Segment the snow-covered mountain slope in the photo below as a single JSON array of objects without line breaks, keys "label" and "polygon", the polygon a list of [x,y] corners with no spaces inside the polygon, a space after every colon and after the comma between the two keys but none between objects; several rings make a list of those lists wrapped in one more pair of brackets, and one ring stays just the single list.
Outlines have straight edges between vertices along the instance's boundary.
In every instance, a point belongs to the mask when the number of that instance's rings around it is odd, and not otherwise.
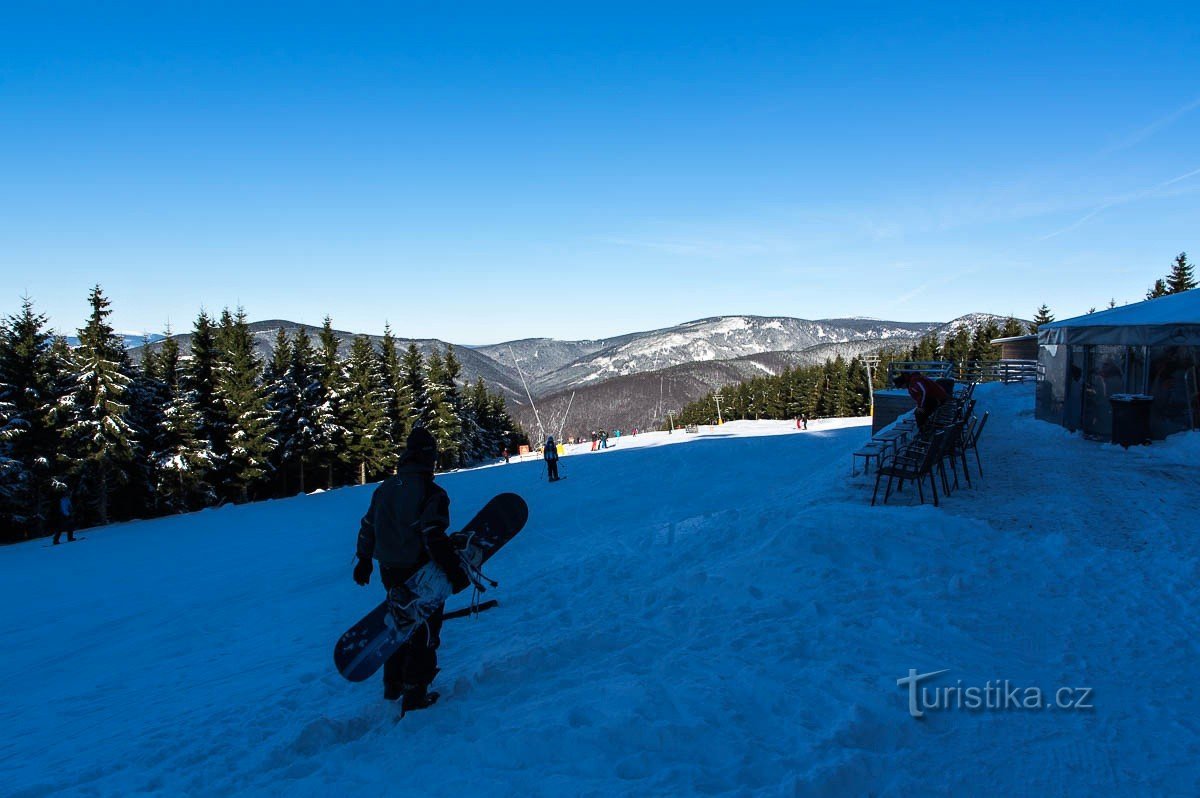
[{"label": "snow-covered mountain slope", "polygon": [[[562,481],[550,486],[538,461],[443,475],[457,524],[498,491],[516,490],[530,502],[530,524],[488,567],[501,606],[475,620],[449,621],[443,631],[439,705],[399,721],[376,681],[352,686],[334,672],[330,653],[338,634],[382,597],[378,581],[359,589],[349,578],[355,533],[370,486],[83,532],[86,540],[53,548],[37,541],[0,548],[0,728],[4,795],[384,795],[401,789],[431,796],[492,795],[1189,795],[1200,778],[1200,731],[1193,717],[1200,541],[1194,532],[1200,434],[1130,450],[1090,442],[1032,418],[1032,385],[980,387],[978,410],[993,414],[980,445],[985,474],[935,507],[917,505],[909,487],[887,507],[869,507],[870,478],[849,476],[851,452],[867,438],[866,421],[816,422],[804,433],[783,422],[738,422],[700,433],[622,437],[610,451],[565,456]],[[948,671],[924,683],[930,689],[997,684],[1042,688],[1049,704],[1064,686],[1092,709],[927,709],[920,721],[910,716],[908,692],[896,683],[910,672]]]},{"label": "snow-covered mountain slope", "polygon": [[727,316],[693,321],[670,328],[639,334],[626,341],[586,356],[564,367],[545,374],[534,381],[535,394],[545,394],[568,388],[576,388],[615,377],[657,370],[687,363],[726,360],[773,351],[798,351],[822,344],[869,339],[881,341],[897,338],[908,340],[937,326],[933,323],[882,322],[870,319],[808,320],[784,317]]},{"label": "snow-covered mountain slope", "polygon": [[[455,352],[462,366],[461,381],[465,384],[474,383],[476,379],[483,378],[491,389],[500,391],[509,401],[524,401],[525,394],[517,371],[505,368],[476,349],[455,345]],[[278,330],[282,328],[290,337],[303,327],[313,339],[314,347],[318,345],[316,338],[322,328],[315,326],[277,319],[253,322],[249,325],[259,357],[269,360]],[[435,339],[418,339],[396,338],[397,347],[402,350],[414,342],[425,357],[435,351],[443,354],[448,343]],[[344,357],[348,355],[353,338],[360,334],[336,329],[335,334],[339,340],[339,353]],[[191,349],[191,332],[172,335],[178,344],[182,355],[189,356]],[[133,358],[140,360],[141,346],[129,350]],[[382,340],[382,336],[367,335],[377,346]],[[157,350],[162,343],[154,343],[151,348]]]},{"label": "snow-covered mountain slope", "polygon": [[[158,333],[149,333],[117,332],[116,334],[121,340],[125,348],[130,350],[142,347],[144,343],[148,342],[153,343],[163,340],[166,336]],[[79,338],[76,336],[64,336],[69,347],[75,347],[79,345]]]},{"label": "snow-covered mountain slope", "polygon": [[516,372],[517,362],[529,380],[561,368],[579,359],[619,344],[637,335],[633,334],[609,339],[566,341],[549,338],[534,338],[477,347],[473,350],[491,358],[501,365]]},{"label": "snow-covered mountain slope", "polygon": [[[586,433],[592,428],[623,429],[656,427],[666,420],[666,413],[678,411],[683,405],[701,398],[712,390],[757,377],[780,374],[785,369],[800,366],[819,365],[839,356],[847,359],[889,347],[906,348],[917,342],[917,338],[893,337],[884,342],[873,339],[822,344],[799,351],[764,352],[727,360],[700,361],[658,370],[619,376],[577,388],[569,388],[535,398],[543,424],[549,430],[557,431],[564,417],[568,422],[563,431],[567,435]],[[526,404],[512,408],[515,417],[528,432],[537,432],[537,416]]]}]

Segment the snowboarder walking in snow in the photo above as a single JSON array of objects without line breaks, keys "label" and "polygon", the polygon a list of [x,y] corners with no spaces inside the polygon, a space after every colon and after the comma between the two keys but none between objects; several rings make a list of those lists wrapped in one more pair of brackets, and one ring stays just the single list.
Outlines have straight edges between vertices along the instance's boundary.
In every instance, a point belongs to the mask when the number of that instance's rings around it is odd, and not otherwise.
[{"label": "snowboarder walking in snow", "polygon": [[546,441],[543,454],[547,467],[548,478],[550,482],[557,481],[560,479],[558,472],[558,452],[554,439],[551,435]]},{"label": "snowboarder walking in snow", "polygon": [[[449,522],[449,499],[445,491],[434,483],[434,469],[438,454],[434,437],[424,428],[416,428],[410,434],[396,474],[382,482],[372,495],[371,504],[361,523],[357,544],[357,562],[352,576],[358,585],[368,585],[373,568],[373,560],[379,560],[381,581],[388,591],[403,590],[406,581],[431,559],[445,573],[456,592],[471,583],[446,532]],[[440,642],[443,610],[440,606],[413,635],[384,665],[384,697],[388,700],[402,699],[402,712],[424,708],[436,701],[437,695],[427,690],[438,670],[436,652]]]},{"label": "snowboarder walking in snow", "polygon": [[65,531],[68,542],[74,542],[75,519],[73,512],[73,505],[69,493],[62,496],[59,503],[59,521],[58,526],[53,537],[53,545],[59,545],[61,536]]}]

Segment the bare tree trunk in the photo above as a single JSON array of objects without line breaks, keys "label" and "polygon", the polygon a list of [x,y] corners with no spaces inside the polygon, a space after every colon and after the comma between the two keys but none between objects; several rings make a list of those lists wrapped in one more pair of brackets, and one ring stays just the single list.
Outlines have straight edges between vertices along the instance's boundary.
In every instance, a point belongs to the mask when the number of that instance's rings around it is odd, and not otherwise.
[{"label": "bare tree trunk", "polygon": [[299,488],[301,494],[305,493],[305,476],[304,461],[302,457],[299,463]]},{"label": "bare tree trunk", "polygon": [[360,462],[360,485],[365,485],[366,479],[366,465],[365,460]]}]

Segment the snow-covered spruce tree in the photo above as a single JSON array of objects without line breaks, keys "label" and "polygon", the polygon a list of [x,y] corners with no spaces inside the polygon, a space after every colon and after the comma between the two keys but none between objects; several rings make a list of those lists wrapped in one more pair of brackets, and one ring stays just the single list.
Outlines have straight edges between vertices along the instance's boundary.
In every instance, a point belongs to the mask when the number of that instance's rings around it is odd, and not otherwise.
[{"label": "snow-covered spruce tree", "polygon": [[107,321],[110,304],[98,284],[88,296],[92,311],[86,326],[79,330],[79,345],[74,352],[75,372],[75,394],[72,415],[66,431],[71,440],[72,471],[79,481],[77,511],[89,509],[98,523],[107,524],[110,517],[110,500],[117,487],[128,481],[128,471],[135,452],[136,434],[127,417],[129,411],[128,396],[132,383],[128,359],[121,342]]},{"label": "snow-covered spruce tree", "polygon": [[442,355],[435,350],[428,356],[429,416],[428,427],[437,442],[440,468],[452,468],[459,464],[459,436],[461,427],[452,396],[447,389],[448,380],[445,360]]},{"label": "snow-covered spruce tree", "polygon": [[266,365],[263,381],[268,393],[268,407],[274,419],[274,438],[277,442],[271,453],[272,468],[279,485],[279,495],[286,496],[291,495],[288,477],[294,466],[288,456],[289,451],[287,444],[295,435],[299,406],[299,389],[293,381],[291,373],[292,346],[285,330],[279,327],[272,348],[271,357]]},{"label": "snow-covered spruce tree", "polygon": [[163,509],[156,490],[159,481],[156,472],[158,461],[157,453],[165,445],[162,437],[162,425],[171,397],[171,392],[163,379],[161,356],[151,346],[148,338],[144,337],[140,348],[141,358],[140,369],[135,370],[129,393],[129,422],[136,432],[137,444],[129,470],[130,480],[121,492],[122,504],[132,509],[134,515],[146,515]]},{"label": "snow-covered spruce tree", "polygon": [[180,390],[169,401],[164,411],[159,430],[159,443],[155,453],[155,492],[161,509],[167,513],[178,513],[198,509],[216,503],[216,492],[208,480],[214,461],[210,442],[201,436],[202,420],[194,401],[194,391]]},{"label": "snow-covered spruce tree", "polygon": [[408,408],[410,403],[409,392],[404,379],[404,372],[396,341],[389,324],[385,324],[384,332],[379,351],[379,366],[384,386],[390,437],[395,445],[402,448],[409,432],[409,417]]},{"label": "snow-covered spruce tree", "polygon": [[228,457],[222,491],[227,497],[246,502],[271,473],[271,452],[274,446],[272,415],[268,406],[268,390],[262,381],[262,366],[254,351],[254,341],[243,309],[239,308],[235,316],[224,313],[217,340],[221,348],[215,396],[228,426]]},{"label": "snow-covered spruce tree", "polygon": [[335,453],[335,435],[338,429],[331,407],[326,399],[316,355],[311,339],[304,328],[299,328],[292,344],[289,380],[296,388],[296,412],[293,431],[289,437],[281,442],[284,449],[284,458],[297,469],[299,492],[307,491],[307,475],[310,469]]},{"label": "snow-covered spruce tree", "polygon": [[154,464],[155,494],[159,508],[166,513],[178,513],[198,509],[216,502],[216,493],[207,479],[213,467],[214,458],[210,442],[202,436],[203,420],[196,401],[196,390],[187,387],[188,381],[182,370],[179,348],[168,326],[165,338],[157,353],[157,375],[165,389],[167,398],[158,429],[152,459]]},{"label": "snow-covered spruce tree", "polygon": [[343,370],[344,391],[342,397],[342,411],[346,432],[345,445],[341,453],[344,462],[355,470],[359,484],[365,484],[368,480],[390,469],[396,460],[395,448],[391,439],[387,409],[387,399],[377,357],[369,338],[358,335],[352,342],[350,353]]},{"label": "snow-covered spruce tree", "polygon": [[416,426],[428,426],[430,419],[429,385],[426,373],[424,359],[414,343],[409,343],[402,360],[402,376],[404,387],[399,399],[402,412],[407,419],[406,427],[409,431]]},{"label": "snow-covered spruce tree", "polygon": [[1181,252],[1175,259],[1170,272],[1166,279],[1166,293],[1171,294],[1180,293],[1195,288],[1197,284],[1195,279],[1193,267],[1187,260],[1186,252]]},{"label": "snow-covered spruce tree", "polygon": [[195,322],[191,336],[191,352],[181,376],[183,391],[189,394],[191,402],[199,415],[199,436],[208,442],[212,459],[210,463],[207,478],[214,485],[220,481],[222,468],[227,454],[227,430],[223,411],[218,402],[215,394],[219,358],[215,327],[211,317],[202,309]]},{"label": "snow-covered spruce tree", "polygon": [[342,397],[345,387],[339,354],[340,342],[332,327],[331,317],[326,316],[319,335],[320,349],[318,353],[321,394],[322,435],[326,445],[320,449],[319,464],[325,469],[327,489],[344,483],[337,469],[340,462],[339,452],[344,449],[346,437],[345,421],[342,406]]},{"label": "snow-covered spruce tree", "polygon": [[32,300],[26,297],[19,312],[0,322],[0,517],[14,533],[42,533],[49,516],[60,475],[58,456],[62,428],[56,423],[61,375],[52,351],[51,336],[45,315],[35,312]]},{"label": "snow-covered spruce tree", "polygon": [[[508,413],[504,397],[498,394],[489,394],[490,409],[488,415],[488,428],[494,432],[498,439],[497,446],[507,446],[510,451],[516,451],[518,445],[529,443],[527,435],[514,421]],[[493,454],[495,450],[486,454]]]},{"label": "snow-covered spruce tree", "polygon": [[171,396],[175,396],[178,392],[181,384],[181,363],[178,343],[172,336],[170,325],[168,324],[165,331],[166,336],[160,345],[158,352],[158,367],[160,376]]},{"label": "snow-covered spruce tree", "polygon": [[464,458],[470,462],[497,456],[501,451],[503,446],[497,425],[491,417],[492,405],[485,385],[481,377],[465,392],[463,417],[462,421],[465,444]]}]

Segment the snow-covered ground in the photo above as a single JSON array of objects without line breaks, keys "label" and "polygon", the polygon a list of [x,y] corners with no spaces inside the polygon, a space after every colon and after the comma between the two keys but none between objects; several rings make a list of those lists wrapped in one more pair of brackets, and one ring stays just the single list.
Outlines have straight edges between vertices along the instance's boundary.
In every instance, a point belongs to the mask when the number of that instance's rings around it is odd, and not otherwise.
[{"label": "snow-covered ground", "polygon": [[[985,477],[936,508],[910,505],[911,489],[887,507],[869,507],[870,481],[850,474],[850,452],[867,437],[866,420],[812,423],[806,433],[785,422],[738,422],[692,434],[624,436],[611,451],[565,458],[562,483],[546,484],[538,461],[444,475],[458,523],[498,491],[517,490],[530,503],[530,524],[489,566],[502,606],[474,620],[447,621],[441,653],[441,704],[400,721],[377,681],[349,685],[332,668],[331,649],[340,632],[382,598],[380,585],[358,588],[349,578],[357,522],[369,499],[371,486],[91,531],[81,543],[50,548],[39,541],[0,549],[0,794],[17,796],[170,794],[387,795],[982,795],[1197,794],[1200,790],[1200,719],[1195,712],[1200,645],[1197,433],[1131,451],[1093,443],[1033,419],[1031,386],[981,387],[979,409],[993,412],[981,443]],[[1005,680],[1018,687],[1070,688],[1090,709],[929,709],[916,720],[899,680],[910,672],[948,670],[923,686],[964,688]]]}]

